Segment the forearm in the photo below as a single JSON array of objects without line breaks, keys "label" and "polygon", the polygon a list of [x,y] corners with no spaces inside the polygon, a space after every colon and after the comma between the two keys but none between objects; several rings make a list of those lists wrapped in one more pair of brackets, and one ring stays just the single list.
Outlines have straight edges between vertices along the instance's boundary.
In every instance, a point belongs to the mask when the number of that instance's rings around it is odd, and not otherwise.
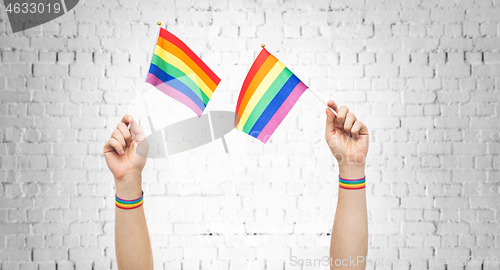
[{"label": "forearm", "polygon": [[[365,189],[350,190],[339,187],[338,202],[332,232],[330,254],[333,260],[331,269],[365,269],[366,265],[366,258],[368,247],[368,232],[367,215],[366,196]],[[347,166],[341,166],[339,172],[340,177],[346,179],[359,179],[364,177],[365,172],[364,165],[349,165]],[[359,260],[364,262],[355,265],[351,265],[351,259],[358,263],[358,256],[363,256]],[[335,266],[336,259],[338,264],[343,264],[338,262],[344,262],[344,266]]]},{"label": "forearm", "polygon": [[[115,207],[115,244],[117,263],[119,270],[136,269],[153,269],[153,260],[152,251],[149,234],[145,217],[143,206],[134,209],[126,210]],[[116,186],[116,194],[120,199],[131,200],[141,197],[142,192],[141,179],[134,179],[134,181],[115,180]]]}]

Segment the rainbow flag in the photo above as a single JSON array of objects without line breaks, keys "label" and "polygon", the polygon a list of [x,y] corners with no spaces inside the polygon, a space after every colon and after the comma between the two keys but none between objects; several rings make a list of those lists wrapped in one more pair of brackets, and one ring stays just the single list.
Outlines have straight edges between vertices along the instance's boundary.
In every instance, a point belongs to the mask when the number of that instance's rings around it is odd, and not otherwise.
[{"label": "rainbow flag", "polygon": [[308,87],[302,82],[287,68],[264,48],[263,48],[251,67],[243,84],[237,103],[235,125],[236,129],[240,130],[256,138],[265,144],[302,94]]},{"label": "rainbow flag", "polygon": [[199,116],[202,114],[213,93],[220,82],[219,77],[187,46],[182,41],[162,27],[160,29],[146,82],[154,86],[160,91],[184,104],[192,110]]}]

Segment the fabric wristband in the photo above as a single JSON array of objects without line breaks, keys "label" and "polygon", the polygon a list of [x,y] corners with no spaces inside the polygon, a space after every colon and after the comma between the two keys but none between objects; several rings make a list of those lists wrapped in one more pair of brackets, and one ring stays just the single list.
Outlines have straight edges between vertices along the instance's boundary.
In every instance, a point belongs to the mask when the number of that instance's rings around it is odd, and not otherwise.
[{"label": "fabric wristband", "polygon": [[121,199],[115,195],[115,206],[121,209],[129,210],[140,207],[143,203],[143,190],[140,198],[133,200],[127,200]]},{"label": "fabric wristband", "polygon": [[344,179],[339,177],[339,187],[346,189],[354,190],[361,189],[365,188],[365,177],[360,179]]}]

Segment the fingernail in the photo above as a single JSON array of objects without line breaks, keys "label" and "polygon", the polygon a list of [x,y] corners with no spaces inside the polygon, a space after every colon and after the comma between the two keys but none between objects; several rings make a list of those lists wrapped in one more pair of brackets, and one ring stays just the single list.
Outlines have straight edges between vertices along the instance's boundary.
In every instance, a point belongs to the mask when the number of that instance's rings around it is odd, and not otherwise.
[{"label": "fingernail", "polygon": [[120,155],[123,155],[124,154],[124,150],[121,150],[120,153]]}]

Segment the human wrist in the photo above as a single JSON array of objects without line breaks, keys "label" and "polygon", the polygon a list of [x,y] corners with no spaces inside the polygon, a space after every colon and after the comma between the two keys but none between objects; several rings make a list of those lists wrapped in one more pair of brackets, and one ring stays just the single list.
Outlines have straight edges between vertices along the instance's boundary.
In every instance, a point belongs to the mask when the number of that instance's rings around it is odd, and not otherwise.
[{"label": "human wrist", "polygon": [[352,164],[339,164],[339,177],[345,179],[360,179],[365,177],[365,164],[363,163],[356,163]]},{"label": "human wrist", "polygon": [[115,178],[115,188],[116,196],[125,200],[134,199],[141,197],[142,193],[142,174],[131,174],[120,178]]}]

